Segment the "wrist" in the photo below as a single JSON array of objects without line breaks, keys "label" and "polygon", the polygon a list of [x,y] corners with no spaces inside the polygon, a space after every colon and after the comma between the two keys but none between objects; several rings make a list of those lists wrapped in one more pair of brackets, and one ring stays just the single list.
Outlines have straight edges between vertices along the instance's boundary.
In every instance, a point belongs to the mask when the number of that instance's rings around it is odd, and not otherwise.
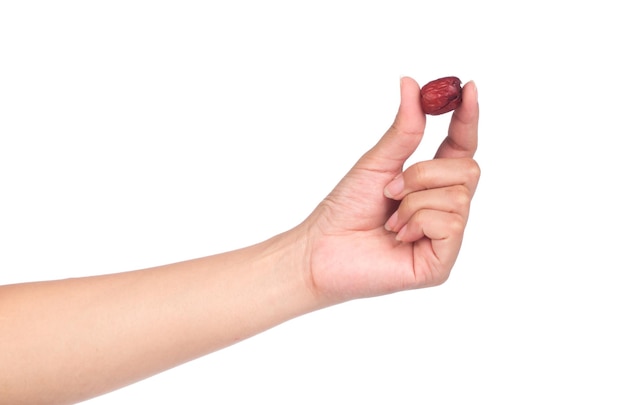
[{"label": "wrist", "polygon": [[322,308],[326,306],[315,290],[310,276],[309,265],[309,248],[305,232],[299,226],[250,248],[252,255],[251,260],[255,261],[267,274],[262,278],[267,281],[264,286],[269,294],[268,298],[271,303],[272,310],[276,312],[276,316],[284,319],[278,321],[284,321]]}]

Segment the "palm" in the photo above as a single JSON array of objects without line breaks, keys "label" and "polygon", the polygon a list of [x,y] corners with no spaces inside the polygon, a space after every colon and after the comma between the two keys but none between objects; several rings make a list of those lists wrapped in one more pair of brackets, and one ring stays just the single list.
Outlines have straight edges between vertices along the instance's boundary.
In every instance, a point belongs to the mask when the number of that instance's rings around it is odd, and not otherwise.
[{"label": "palm", "polygon": [[313,280],[317,289],[325,294],[343,300],[358,297],[380,295],[403,289],[414,288],[419,285],[437,284],[436,276],[437,268],[422,265],[431,261],[415,260],[415,258],[434,257],[429,239],[422,239],[414,243],[402,243],[395,240],[395,234],[384,229],[383,224],[399,204],[383,196],[383,187],[394,177],[395,173],[374,172],[366,169],[354,168],[322,203],[315,212],[318,216],[316,223],[318,237],[312,251],[311,268]]}]

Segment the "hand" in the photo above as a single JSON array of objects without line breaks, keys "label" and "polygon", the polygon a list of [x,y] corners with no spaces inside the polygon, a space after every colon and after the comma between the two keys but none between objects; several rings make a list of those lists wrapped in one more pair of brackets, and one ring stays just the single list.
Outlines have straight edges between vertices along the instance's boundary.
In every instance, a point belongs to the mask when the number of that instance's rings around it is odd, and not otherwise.
[{"label": "hand", "polygon": [[307,277],[314,293],[329,304],[353,299],[442,284],[447,279],[458,254],[469,213],[470,202],[477,186],[480,170],[473,158],[477,146],[478,106],[475,86],[472,81],[463,87],[463,103],[452,115],[448,134],[432,160],[417,163],[403,171],[404,163],[418,147],[424,133],[426,120],[419,101],[420,86],[409,77],[401,80],[401,98],[399,110],[392,126],[374,147],[364,155],[302,225],[307,233]]}]

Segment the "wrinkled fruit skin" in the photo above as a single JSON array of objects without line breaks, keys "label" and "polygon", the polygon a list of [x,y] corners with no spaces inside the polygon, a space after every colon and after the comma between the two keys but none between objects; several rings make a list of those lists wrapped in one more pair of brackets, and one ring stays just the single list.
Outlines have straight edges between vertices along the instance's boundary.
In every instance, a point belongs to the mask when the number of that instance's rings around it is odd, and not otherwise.
[{"label": "wrinkled fruit skin", "polygon": [[455,109],[461,104],[462,100],[461,82],[459,78],[451,76],[437,79],[426,84],[421,90],[420,100],[423,112],[430,115],[438,115],[446,113]]}]

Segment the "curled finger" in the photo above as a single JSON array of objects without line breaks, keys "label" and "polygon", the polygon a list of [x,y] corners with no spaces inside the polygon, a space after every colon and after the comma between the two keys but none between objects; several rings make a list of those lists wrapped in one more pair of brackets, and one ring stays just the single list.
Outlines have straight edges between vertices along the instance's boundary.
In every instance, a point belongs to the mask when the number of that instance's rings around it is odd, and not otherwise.
[{"label": "curled finger", "polygon": [[456,185],[465,185],[473,195],[477,185],[480,175],[480,169],[476,161],[471,158],[450,158],[448,159],[437,159],[419,162],[411,166],[401,173],[395,178],[385,187],[384,192],[385,196],[392,199],[399,200],[403,198],[410,193],[418,191],[446,187]]},{"label": "curled finger", "polygon": [[405,226],[416,212],[426,209],[458,214],[466,220],[469,214],[469,209],[472,196],[470,191],[465,185],[456,185],[448,187],[425,190],[408,194],[401,202],[398,208],[390,217],[385,225],[385,229],[390,231],[397,232]]}]

